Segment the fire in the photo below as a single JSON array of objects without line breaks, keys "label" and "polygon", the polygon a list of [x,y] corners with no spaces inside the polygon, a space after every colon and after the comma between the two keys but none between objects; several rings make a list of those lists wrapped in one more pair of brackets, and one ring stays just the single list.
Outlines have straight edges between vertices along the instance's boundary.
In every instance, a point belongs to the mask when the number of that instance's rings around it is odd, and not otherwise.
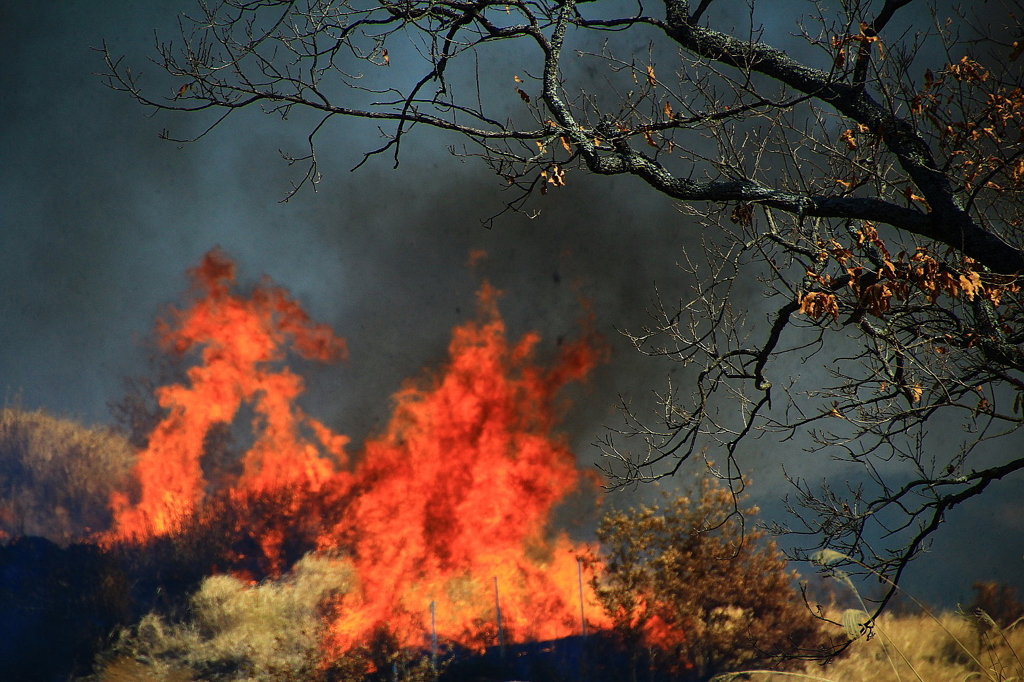
[{"label": "fire", "polygon": [[582,378],[600,359],[600,350],[589,337],[566,347],[554,369],[543,371],[530,361],[538,336],[532,333],[510,346],[496,306],[496,292],[485,285],[479,295],[482,320],[456,328],[449,349],[450,361],[444,371],[421,385],[409,385],[397,394],[395,413],[382,436],[368,443],[353,478],[368,490],[352,502],[351,528],[334,529],[328,540],[351,534],[361,587],[346,597],[333,633],[342,649],[351,642],[356,622],[386,622],[408,639],[424,633],[423,618],[433,601],[438,630],[461,642],[472,638],[484,622],[494,623],[496,577],[504,627],[517,637],[546,639],[570,634],[579,628],[575,548],[565,536],[549,540],[546,524],[553,507],[578,485],[580,477],[574,455],[563,440],[553,436],[555,392],[569,379]]},{"label": "fire", "polygon": [[113,539],[142,539],[171,532],[193,515],[204,496],[206,484],[201,466],[205,438],[214,425],[231,422],[244,402],[252,405],[258,418],[253,430],[260,435],[243,459],[244,473],[238,484],[242,490],[255,491],[300,484],[319,486],[335,472],[329,461],[321,457],[315,445],[299,435],[299,427],[307,423],[330,453],[340,458],[345,441],[305,415],[293,403],[302,390],[302,379],[286,368],[273,368],[284,356],[287,341],[301,357],[323,361],[345,357],[345,343],[324,325],[313,324],[301,308],[284,290],[263,281],[246,300],[230,292],[234,277],[234,264],[217,250],[209,252],[198,266],[190,271],[195,292],[201,294],[186,311],[171,310],[172,321],[158,321],[157,337],[164,350],[179,356],[201,347],[202,364],[188,371],[189,384],[161,387],[156,394],[160,405],[169,411],[150,436],[148,447],[139,455],[133,472],[141,487],[141,499],[132,506],[126,495],[115,495],[112,504],[115,520]]},{"label": "fire", "polygon": [[[290,349],[302,357],[326,362],[343,358],[346,344],[326,326],[313,323],[285,291],[264,280],[247,298],[233,293],[234,265],[216,250],[192,270],[194,301],[157,326],[162,347],[177,354],[199,351],[201,363],[188,371],[188,383],[161,388],[157,396],[167,413],[138,457],[134,472],[140,489],[135,501],[122,493],[111,500],[116,523],[104,542],[139,542],[179,531],[226,502],[275,569],[281,569],[282,547],[301,522],[319,552],[347,555],[355,568],[356,586],[331,603],[325,646],[338,654],[366,641],[378,628],[386,628],[405,646],[422,646],[429,641],[433,621],[437,636],[475,648],[496,642],[499,613],[504,640],[551,639],[579,633],[581,605],[593,627],[606,624],[588,585],[581,604],[577,557],[589,549],[548,527],[552,511],[585,477],[564,437],[557,435],[558,391],[568,382],[582,380],[604,358],[605,348],[594,332],[565,345],[551,368],[538,367],[533,355],[540,338],[534,332],[510,343],[496,303],[500,293],[485,284],[478,293],[479,318],[454,329],[446,366],[404,386],[394,397],[394,412],[387,426],[348,460],[346,439],[294,406],[304,384],[283,363]],[[242,457],[241,474],[218,478],[219,490],[203,477],[204,442],[214,425],[231,423],[245,404],[253,409],[254,444]]]}]

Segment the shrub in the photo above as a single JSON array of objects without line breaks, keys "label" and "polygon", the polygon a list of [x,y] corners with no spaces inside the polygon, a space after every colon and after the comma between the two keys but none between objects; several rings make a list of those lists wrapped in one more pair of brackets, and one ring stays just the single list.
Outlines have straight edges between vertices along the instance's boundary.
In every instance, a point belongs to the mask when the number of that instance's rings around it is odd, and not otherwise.
[{"label": "shrub", "polygon": [[977,581],[972,586],[975,592],[975,598],[968,609],[971,613],[982,610],[1002,628],[1008,628],[1024,617],[1024,605],[1017,596],[1017,589],[1010,585],[993,581]]},{"label": "shrub", "polygon": [[246,680],[274,682],[310,680],[322,675],[325,666],[321,654],[321,605],[333,594],[346,591],[351,588],[352,570],[349,562],[309,554],[296,564],[291,573],[279,580],[250,585],[230,575],[217,575],[206,578],[191,599],[191,619],[176,624],[155,613],[148,614],[136,625],[123,631],[117,644],[104,658],[98,680],[115,680],[134,660],[146,664],[145,675],[156,679],[191,679]]},{"label": "shrub", "polygon": [[664,509],[657,506],[611,512],[600,523],[597,535],[603,546],[602,573],[593,581],[597,596],[615,624],[615,631],[631,658],[631,677],[635,679],[637,666],[644,662],[644,647],[653,647],[661,656],[646,661],[647,665],[668,670],[674,674],[704,679],[720,672],[748,669],[779,661],[787,655],[819,648],[824,638],[794,583],[796,574],[787,570],[787,561],[774,543],[765,541],[762,532],[751,527],[756,508],[738,510],[732,493],[710,478],[702,479],[697,496],[666,497]]},{"label": "shrub", "polygon": [[89,428],[71,420],[57,418],[40,411],[30,412],[3,407],[0,411],[0,537],[41,536],[60,543],[66,543],[83,538],[91,532],[108,528],[111,519],[108,504],[110,494],[125,481],[134,457],[132,449],[124,438],[110,429]]}]

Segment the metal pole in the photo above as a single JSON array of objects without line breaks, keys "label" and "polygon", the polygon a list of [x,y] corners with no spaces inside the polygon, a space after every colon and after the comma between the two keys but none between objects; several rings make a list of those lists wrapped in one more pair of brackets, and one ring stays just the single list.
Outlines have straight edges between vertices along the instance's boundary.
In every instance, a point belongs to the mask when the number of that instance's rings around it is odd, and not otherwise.
[{"label": "metal pole", "polygon": [[581,627],[582,635],[585,641],[587,635],[587,629],[585,617],[584,596],[582,574],[582,557],[577,556],[578,575],[579,595],[581,619]]},{"label": "metal pole", "polygon": [[432,668],[436,670],[437,658],[437,644],[436,621],[436,603],[432,600],[430,604],[431,624],[431,662]]},{"label": "metal pole", "polygon": [[496,609],[496,616],[501,659],[504,659],[505,655],[505,646],[502,621],[497,575],[494,578],[495,597]]}]

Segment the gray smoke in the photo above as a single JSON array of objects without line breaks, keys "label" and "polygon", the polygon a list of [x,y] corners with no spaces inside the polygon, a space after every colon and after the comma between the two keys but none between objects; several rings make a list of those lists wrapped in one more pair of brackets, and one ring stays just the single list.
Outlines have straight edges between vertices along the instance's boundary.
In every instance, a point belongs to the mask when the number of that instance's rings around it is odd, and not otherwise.
[{"label": "gray smoke", "polygon": [[[373,125],[343,122],[324,137],[321,153],[325,178],[316,194],[306,189],[288,203],[278,203],[298,176],[281,161],[277,149],[301,153],[304,134],[301,123],[284,124],[249,112],[197,143],[180,148],[156,137],[164,126],[183,136],[200,132],[200,120],[151,117],[125,96],[106,90],[94,73],[104,69],[97,47],[104,39],[145,77],[157,80],[158,68],[146,61],[153,53],[153,30],[172,38],[177,13],[194,7],[193,0],[135,3],[109,1],[3,4],[0,11],[5,58],[0,61],[0,147],[0,381],[8,399],[93,423],[111,421],[106,404],[123,394],[122,379],[146,372],[146,349],[141,345],[163,305],[180,300],[188,284],[184,272],[217,244],[237,262],[240,279],[252,283],[265,274],[300,300],[314,320],[329,323],[350,345],[349,361],[327,368],[303,365],[308,387],[303,405],[311,414],[358,440],[383,424],[390,412],[389,397],[405,379],[443,361],[451,327],[474,315],[474,292],[483,277],[507,293],[500,304],[513,337],[536,328],[543,338],[540,354],[553,355],[559,338],[577,333],[580,296],[592,302],[600,329],[614,346],[611,361],[577,390],[566,428],[583,462],[594,462],[599,452],[589,445],[617,420],[618,394],[635,395],[640,403],[662,386],[668,367],[635,354],[614,329],[641,327],[656,282],[672,298],[686,293],[675,262],[684,245],[694,246],[700,236],[670,202],[632,178],[593,178],[577,173],[540,203],[540,216],[507,215],[488,230],[480,225],[509,198],[480,162],[453,159],[444,148],[452,140],[423,131],[409,139],[398,171],[382,156],[352,175],[347,170],[378,140]],[[995,496],[966,507],[940,541],[959,545],[953,556],[973,557],[970,563],[922,561],[910,577],[921,595],[948,603],[968,598],[969,583],[976,579],[1020,580],[1020,513],[1009,495]],[[759,503],[778,513],[778,458],[804,455],[775,450],[755,474],[771,494]],[[465,264],[471,248],[489,253],[474,273]],[[650,494],[642,491],[613,497],[624,504]],[[765,19],[792,16],[779,10]],[[734,24],[749,20],[737,11]]]}]

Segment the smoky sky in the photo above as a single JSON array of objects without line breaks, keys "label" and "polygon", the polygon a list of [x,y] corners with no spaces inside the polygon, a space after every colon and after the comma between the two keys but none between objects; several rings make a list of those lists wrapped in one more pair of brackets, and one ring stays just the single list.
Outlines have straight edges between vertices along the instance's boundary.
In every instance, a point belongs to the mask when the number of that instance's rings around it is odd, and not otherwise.
[{"label": "smoky sky", "polygon": [[[184,272],[216,245],[236,261],[243,285],[266,275],[298,298],[314,320],[327,323],[349,343],[349,360],[334,366],[301,365],[308,387],[305,410],[357,440],[381,426],[390,412],[389,397],[405,379],[443,361],[451,328],[474,315],[474,292],[484,278],[505,292],[500,305],[513,337],[533,329],[541,333],[540,356],[555,354],[558,340],[579,333],[580,299],[590,301],[598,328],[613,346],[611,360],[585,385],[571,390],[574,405],[564,426],[583,463],[597,462],[600,453],[591,444],[617,421],[619,395],[632,396],[641,404],[664,385],[668,366],[633,353],[617,330],[643,326],[656,285],[671,298],[686,293],[676,261],[700,241],[694,225],[671,202],[633,178],[568,177],[569,185],[545,197],[538,216],[506,215],[487,230],[480,221],[500,211],[509,197],[482,162],[452,157],[445,146],[458,140],[422,130],[407,140],[399,169],[386,158],[376,158],[355,173],[347,172],[379,139],[366,123],[340,123],[325,138],[320,150],[324,181],[281,204],[297,173],[283,162],[278,150],[301,152],[305,129],[248,111],[195,144],[181,146],[157,138],[165,126],[181,136],[200,132],[199,121],[149,115],[129,98],[105,88],[96,73],[105,70],[97,48],[104,40],[144,77],[159,81],[154,64],[154,31],[171,38],[178,12],[193,9],[193,0],[70,2],[4,3],[0,11],[4,56],[0,63],[0,377],[7,401],[94,423],[112,423],[107,404],[123,396],[123,379],[147,373],[146,338],[163,307],[181,300],[188,284]],[[907,582],[921,597],[946,604],[968,600],[971,580],[992,579],[1022,583],[1020,478],[953,513],[933,552],[913,568]],[[764,492],[756,501],[769,513],[780,513],[780,460],[806,464],[812,478],[828,476],[829,462],[808,462],[813,456],[763,440],[764,461],[751,464]],[[800,49],[778,11],[765,15],[766,29],[792,50]],[[475,269],[466,264],[473,248],[489,254]],[[650,495],[628,491],[611,498],[624,504]],[[734,9],[737,24],[749,19]]]}]

